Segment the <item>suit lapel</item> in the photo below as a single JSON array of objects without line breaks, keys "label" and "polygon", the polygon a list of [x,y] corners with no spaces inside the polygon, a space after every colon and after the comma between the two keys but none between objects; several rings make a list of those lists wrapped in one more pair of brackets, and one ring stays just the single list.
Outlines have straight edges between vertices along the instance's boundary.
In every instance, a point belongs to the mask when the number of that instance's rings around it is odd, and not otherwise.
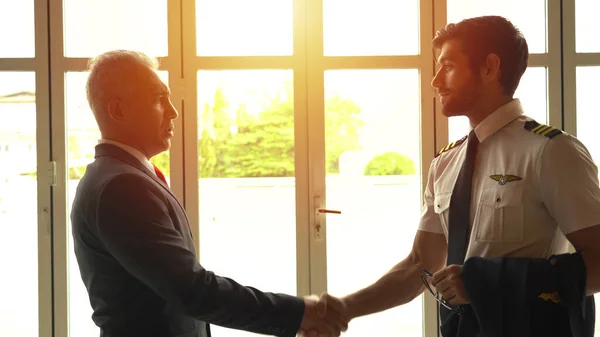
[{"label": "suit lapel", "polygon": [[136,168],[151,178],[166,191],[170,194],[180,207],[186,219],[190,235],[194,238],[190,225],[189,219],[185,210],[185,209],[178,199],[172,192],[169,187],[164,184],[160,179],[136,158],[126,151],[112,144],[98,144],[95,149],[96,151],[95,158],[106,156],[112,157],[122,161]]},{"label": "suit lapel", "polygon": [[136,168],[151,178],[174,198],[179,202],[178,200],[169,188],[157,177],[155,173],[150,171],[147,167],[136,158],[126,151],[122,149],[117,146],[110,144],[98,144],[95,149],[96,150],[95,157],[96,158],[107,156],[113,157],[126,163]]}]

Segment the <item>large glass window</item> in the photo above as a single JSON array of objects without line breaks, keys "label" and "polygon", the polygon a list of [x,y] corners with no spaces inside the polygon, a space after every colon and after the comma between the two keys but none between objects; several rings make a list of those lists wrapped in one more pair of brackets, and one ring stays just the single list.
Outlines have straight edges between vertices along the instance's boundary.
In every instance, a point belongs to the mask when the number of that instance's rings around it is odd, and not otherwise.
[{"label": "large glass window", "polygon": [[0,47],[0,58],[23,58],[35,56],[35,47],[34,0],[22,0],[18,1],[8,0],[0,0]]},{"label": "large glass window", "polygon": [[[421,175],[419,146],[420,130],[419,73],[416,69],[392,70],[352,70],[326,71],[325,76],[325,125],[327,209],[340,210],[342,214],[327,214],[327,236],[327,287],[329,292],[335,295],[346,295],[371,284],[409,254],[419,222],[420,212]],[[346,337],[370,336],[422,336],[422,297],[419,296],[409,304],[374,315],[362,317],[351,322]]]},{"label": "large glass window", "polygon": [[416,55],[419,51],[419,1],[413,0],[396,1],[382,0],[356,1],[332,0],[323,0],[323,7],[324,25],[323,29],[324,55],[329,56],[362,56],[385,55]]},{"label": "large glass window", "polygon": [[38,336],[38,244],[36,131],[36,93],[35,72],[0,72],[0,147],[0,264],[4,273],[0,280],[0,336]]},{"label": "large glass window", "polygon": [[575,16],[576,52],[581,53],[595,53],[600,52],[600,41],[597,36],[597,26],[598,13],[600,13],[600,2],[593,0],[575,0]]},{"label": "large glass window", "polygon": [[164,56],[168,54],[167,23],[167,0],[155,0],[151,1],[143,0],[64,0],[64,37],[65,57],[92,57],[100,53],[114,49],[129,49],[138,50],[156,56]]},{"label": "large glass window", "polygon": [[[264,291],[296,294],[296,218],[295,159],[293,73],[288,70],[242,70],[238,71],[198,71],[198,127],[200,218],[200,256],[202,265],[220,275],[232,278],[241,284],[254,287]],[[215,336],[247,336],[248,332],[227,329],[216,326],[210,329]]]},{"label": "large glass window", "polygon": [[[41,280],[55,286],[53,296],[62,296],[66,276],[68,298],[55,298],[51,321],[55,334],[68,326],[70,337],[97,337],[99,332],[92,319],[92,308],[75,259],[68,216],[78,182],[92,158],[100,135],[85,96],[85,59],[112,49],[134,49],[162,58],[165,69],[160,76],[167,83],[167,70],[171,72],[177,105],[182,107],[174,149],[152,158],[170,180],[171,159],[183,175],[172,181],[186,184],[174,188],[188,211],[197,236],[200,261],[209,270],[260,290],[287,293],[327,290],[335,295],[346,295],[371,284],[408,254],[419,222],[422,190],[422,154],[437,136],[420,130],[429,130],[424,122],[434,120],[430,98],[434,93],[420,83],[431,78],[431,59],[423,38],[437,22],[438,0],[322,0],[317,11],[310,0],[195,0],[191,1],[141,0],[0,0],[0,39],[0,97],[0,119],[17,121],[0,125],[0,162],[12,165],[0,165],[0,259],[3,266],[28,277],[0,281],[0,335],[36,335],[43,322],[38,319],[38,271],[38,227],[35,198],[43,186],[38,186],[36,174],[46,173],[46,167],[36,168],[36,110],[50,92],[50,102],[66,102],[49,112],[51,122],[66,120],[66,135],[56,135],[62,126],[51,125],[51,139],[40,140],[53,148],[47,158],[60,158],[64,153],[62,138],[66,139],[66,218],[63,207],[52,209],[54,233],[67,233],[68,261],[53,260],[53,279]],[[548,41],[558,41],[547,28],[561,22],[548,22],[548,8],[563,8],[547,0],[447,0],[447,23],[482,15],[507,16],[523,33],[534,56],[514,96],[522,100],[526,115],[548,125],[550,116],[568,126],[574,115],[566,106],[562,116],[557,115],[549,88],[567,76],[558,64],[557,51],[548,50]],[[424,315],[435,315],[420,296],[406,306],[354,320],[345,336],[423,336]],[[594,138],[593,82],[600,72],[591,60],[594,55],[575,55],[587,57],[577,72],[577,134],[598,161],[600,145]],[[598,42],[593,38],[596,0],[575,0],[577,21],[562,14],[555,21],[575,21],[578,53],[600,52]],[[35,73],[47,60],[18,60],[9,64],[3,58],[32,58],[47,38],[52,51],[48,59],[57,69],[51,69],[50,83],[64,74],[65,88],[47,88],[48,92],[35,93]],[[342,214],[319,214],[326,222],[326,245],[307,234],[312,223],[311,202],[314,190],[325,194],[326,207]],[[449,120],[448,142],[460,139],[470,130],[466,118],[456,117]],[[60,11],[63,22],[36,20],[45,15],[45,3],[64,6]],[[250,333],[212,326],[214,336],[244,336]],[[52,196],[63,195],[61,178],[53,188]],[[51,240],[64,248],[66,239],[54,235]],[[17,260],[9,258],[15,251],[28,252]],[[565,78],[563,92],[574,90]],[[321,32],[315,20],[323,20]],[[53,35],[39,27],[43,23]]]},{"label": "large glass window", "polygon": [[196,24],[197,56],[240,56],[291,55],[293,51],[293,0],[288,0],[196,0]]}]

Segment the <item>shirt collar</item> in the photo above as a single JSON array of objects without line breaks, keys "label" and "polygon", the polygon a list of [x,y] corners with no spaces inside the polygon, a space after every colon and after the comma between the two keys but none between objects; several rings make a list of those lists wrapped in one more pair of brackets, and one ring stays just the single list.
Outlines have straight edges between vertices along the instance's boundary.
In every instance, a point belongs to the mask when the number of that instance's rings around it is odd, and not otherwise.
[{"label": "shirt collar", "polygon": [[513,99],[513,100],[500,107],[490,115],[483,120],[480,124],[475,127],[475,133],[480,142],[482,142],[494,134],[508,124],[523,114],[523,108],[519,99]]},{"label": "shirt collar", "polygon": [[98,143],[101,144],[110,144],[118,147],[124,150],[133,156],[137,159],[155,175],[154,166],[143,153],[136,149],[130,146],[121,143],[116,141],[105,139],[100,139]]}]

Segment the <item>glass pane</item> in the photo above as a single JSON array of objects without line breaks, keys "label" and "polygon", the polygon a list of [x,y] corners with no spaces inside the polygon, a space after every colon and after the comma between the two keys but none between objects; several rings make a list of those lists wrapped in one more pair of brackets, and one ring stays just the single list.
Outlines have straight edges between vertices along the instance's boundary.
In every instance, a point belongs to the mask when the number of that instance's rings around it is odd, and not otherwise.
[{"label": "glass pane", "polygon": [[600,121],[600,116],[598,113],[598,104],[596,84],[600,71],[600,67],[596,66],[592,67],[577,67],[576,74],[577,127],[577,138],[583,142],[597,163],[600,159],[600,137],[598,137],[598,130],[597,126]]},{"label": "glass pane", "polygon": [[[409,254],[418,225],[420,214],[420,127],[419,72],[415,69],[401,70],[355,70],[329,71],[325,72],[326,156],[326,178],[327,208],[342,211],[338,214],[327,215],[327,247],[328,291],[334,295],[345,295],[367,286],[387,272],[390,268]],[[362,317],[352,321],[345,337],[380,336],[422,337],[422,297],[419,296],[409,304],[374,315]],[[361,267],[361,273],[356,272],[357,265]]]},{"label": "glass pane", "polygon": [[456,23],[466,18],[487,15],[497,15],[502,16],[508,19],[516,26],[520,29],[527,41],[530,53],[546,53],[546,0],[505,0],[501,1],[495,0],[447,0],[447,17],[448,23]]},{"label": "glass pane", "polygon": [[[596,164],[600,163],[600,139],[598,136],[598,130],[597,126],[600,121],[600,117],[598,113],[598,108],[596,84],[597,80],[600,75],[600,67],[597,66],[593,67],[577,67],[576,72],[576,98],[577,104],[576,108],[577,124],[577,138],[586,146],[590,153]],[[600,324],[596,324],[595,335],[600,335]],[[600,311],[596,311],[596,322],[600,322]],[[595,294],[595,300],[597,304],[600,300],[600,294]]]},{"label": "glass pane", "polygon": [[[544,67],[528,67],[522,77],[519,85],[515,93],[514,97],[520,99],[523,106],[525,115],[530,117],[543,124],[548,124],[547,91],[547,69]],[[471,129],[467,118],[463,116],[449,118],[449,143],[461,138],[467,134]]]},{"label": "glass pane", "polygon": [[38,336],[38,241],[37,194],[36,117],[35,72],[0,72],[0,119],[7,122],[0,123],[0,178],[0,264],[5,276],[0,278],[0,336]]},{"label": "glass pane", "polygon": [[167,19],[167,0],[161,0],[148,1],[144,0],[64,0],[65,50],[65,57],[91,57],[106,51],[116,49],[129,49],[141,51],[154,56],[166,56],[168,52]]},{"label": "glass pane", "polygon": [[34,12],[34,0],[21,0],[17,1],[11,0],[0,0],[0,45],[5,47],[0,49],[0,58],[23,58],[35,56],[35,35]]},{"label": "glass pane", "polygon": [[597,36],[597,27],[598,13],[600,13],[600,3],[596,0],[575,0],[575,15],[576,43],[576,52],[581,53],[600,52],[600,42]]},{"label": "glass pane", "polygon": [[[296,226],[295,197],[293,72],[289,70],[244,70],[240,71],[198,71],[198,126],[200,217],[200,255],[202,266],[220,275],[231,277],[243,285],[252,286],[264,291],[296,294]],[[212,326],[213,336],[248,336],[248,332],[238,331]]]},{"label": "glass pane", "polygon": [[[101,136],[93,114],[90,109],[86,98],[85,85],[88,76],[88,72],[70,72],[65,75],[66,97],[65,105],[66,109],[68,158],[68,215],[70,213],[77,186],[86,169],[87,165],[94,161],[95,148]],[[75,337],[97,337],[100,333],[99,329],[94,323],[91,318],[93,312],[86,289],[82,281],[77,261],[74,253],[70,219],[69,220],[68,234],[69,256],[68,266],[69,284],[68,292],[69,298],[69,335]],[[169,152],[164,152],[151,159],[158,164],[169,182]],[[165,71],[160,71],[158,76],[167,84],[169,74]]]},{"label": "glass pane", "polygon": [[197,56],[269,56],[293,55],[293,0],[196,0],[196,14]]},{"label": "glass pane", "polygon": [[325,56],[352,56],[387,55],[415,55],[419,53],[419,0],[406,0],[402,1],[386,0],[353,1],[341,0],[323,0],[323,18],[324,52]]}]

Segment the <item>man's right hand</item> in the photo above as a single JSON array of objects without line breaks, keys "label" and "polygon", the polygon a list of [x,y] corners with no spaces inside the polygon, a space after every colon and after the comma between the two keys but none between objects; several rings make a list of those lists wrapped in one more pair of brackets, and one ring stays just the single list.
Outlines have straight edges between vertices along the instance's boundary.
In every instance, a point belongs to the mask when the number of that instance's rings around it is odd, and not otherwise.
[{"label": "man's right hand", "polygon": [[335,337],[340,336],[340,333],[346,331],[348,326],[349,320],[345,312],[343,303],[338,299],[326,293],[319,298],[314,295],[304,298],[305,304],[305,312],[301,324],[299,334],[304,337]]}]

